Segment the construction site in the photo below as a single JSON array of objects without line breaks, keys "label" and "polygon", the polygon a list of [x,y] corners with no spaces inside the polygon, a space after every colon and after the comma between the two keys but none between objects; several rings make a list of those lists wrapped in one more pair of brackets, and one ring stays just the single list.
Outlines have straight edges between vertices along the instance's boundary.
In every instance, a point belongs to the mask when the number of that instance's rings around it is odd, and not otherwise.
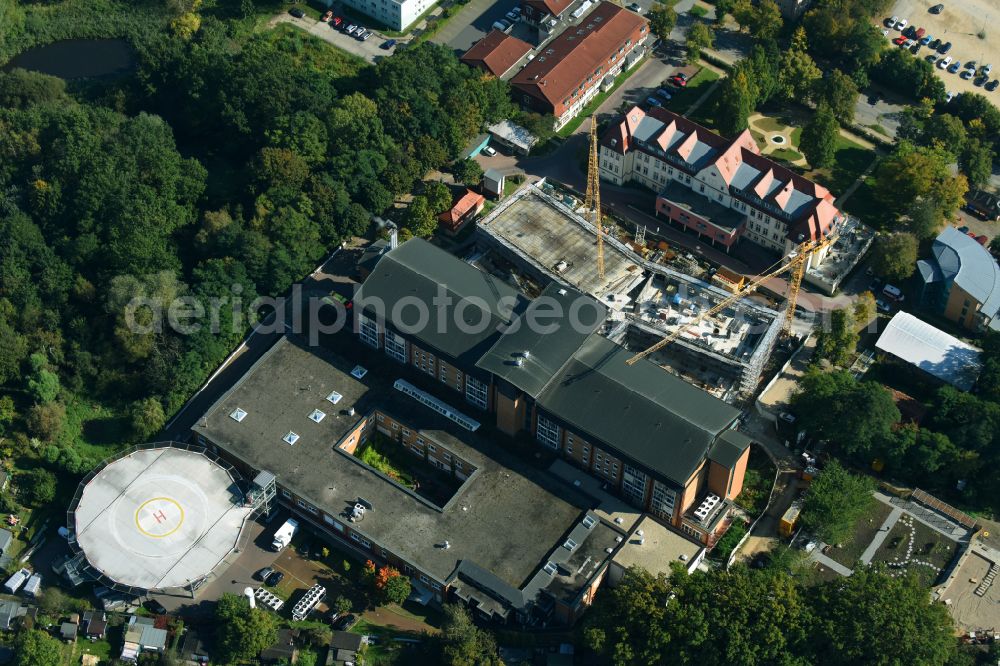
[{"label": "construction site", "polygon": [[606,230],[602,231],[603,278],[596,260],[596,225],[587,219],[586,203],[541,181],[514,192],[478,223],[476,264],[485,269],[506,273],[527,294],[533,296],[552,281],[570,285],[608,305],[609,317],[604,330],[606,336],[637,353],[680,330],[680,338],[652,354],[652,361],[725,401],[734,402],[742,395],[749,395],[757,385],[780,332],[782,320],[778,312],[749,298],[704,319],[698,317],[732,296],[731,292],[667,265],[667,259],[675,259],[668,249],[647,250],[642,244],[617,238]]}]

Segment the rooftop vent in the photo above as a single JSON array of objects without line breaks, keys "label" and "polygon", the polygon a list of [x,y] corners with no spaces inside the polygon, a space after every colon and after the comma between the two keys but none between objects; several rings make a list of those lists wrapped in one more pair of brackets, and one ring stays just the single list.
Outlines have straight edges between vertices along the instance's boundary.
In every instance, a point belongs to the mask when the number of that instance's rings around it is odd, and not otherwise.
[{"label": "rooftop vent", "polygon": [[524,364],[524,359],[522,358],[517,358],[515,361],[515,365],[518,367],[522,367]]},{"label": "rooftop vent", "polygon": [[566,289],[562,288],[561,287],[558,291],[558,294],[563,296],[567,294],[567,293]]},{"label": "rooftop vent", "polygon": [[350,374],[357,379],[361,379],[368,373],[367,369],[357,364],[352,370]]},{"label": "rooftop vent", "polygon": [[316,409],[309,415],[310,420],[315,421],[313,422],[319,423],[327,416],[322,410]]},{"label": "rooftop vent", "polygon": [[326,398],[326,400],[333,404],[337,404],[342,398],[341,394],[333,390]]},{"label": "rooftop vent", "polygon": [[230,418],[238,422],[242,422],[247,415],[247,412],[241,408],[237,407],[230,415]]},{"label": "rooftop vent", "polygon": [[595,526],[597,522],[595,518],[589,514],[582,520],[583,524],[586,529],[591,529]]},{"label": "rooftop vent", "polygon": [[574,550],[578,545],[572,538],[568,538],[563,545],[563,547],[570,551]]},{"label": "rooftop vent", "polygon": [[298,441],[300,437],[298,434],[293,431],[290,431],[282,438],[284,442],[290,445],[294,445]]},{"label": "rooftop vent", "polygon": [[556,565],[551,562],[547,562],[542,569],[549,575],[554,576],[557,570]]}]

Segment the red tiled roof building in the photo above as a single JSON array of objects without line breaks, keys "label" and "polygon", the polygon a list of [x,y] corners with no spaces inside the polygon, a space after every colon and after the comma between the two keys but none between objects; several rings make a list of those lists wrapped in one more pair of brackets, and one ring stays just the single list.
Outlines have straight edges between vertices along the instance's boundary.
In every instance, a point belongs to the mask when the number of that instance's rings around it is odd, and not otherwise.
[{"label": "red tiled roof building", "polygon": [[[830,235],[842,219],[832,194],[822,186],[761,155],[758,146],[747,129],[731,141],[681,116],[659,107],[646,111],[634,106],[602,135],[600,149],[600,176],[619,185],[629,181],[639,182],[657,192],[656,213],[728,250],[741,236],[784,255],[804,240],[814,240]],[[811,260],[819,265],[825,257],[824,251]]]}]

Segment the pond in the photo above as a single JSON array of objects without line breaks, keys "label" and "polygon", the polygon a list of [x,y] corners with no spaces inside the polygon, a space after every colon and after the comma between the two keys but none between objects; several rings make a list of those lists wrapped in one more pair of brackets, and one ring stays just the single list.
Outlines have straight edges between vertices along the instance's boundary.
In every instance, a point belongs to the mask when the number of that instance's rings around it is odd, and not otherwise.
[{"label": "pond", "polygon": [[50,75],[65,79],[74,79],[106,76],[126,73],[134,69],[134,54],[130,45],[123,40],[115,39],[89,40],[75,39],[60,41],[30,49],[20,54],[7,64],[4,69],[17,67]]}]

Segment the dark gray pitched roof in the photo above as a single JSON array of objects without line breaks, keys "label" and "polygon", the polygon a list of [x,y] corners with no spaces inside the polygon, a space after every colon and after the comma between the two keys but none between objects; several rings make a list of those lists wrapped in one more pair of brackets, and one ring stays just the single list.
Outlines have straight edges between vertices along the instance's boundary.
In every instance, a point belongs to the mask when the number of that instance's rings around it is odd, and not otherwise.
[{"label": "dark gray pitched roof", "polygon": [[591,334],[599,328],[607,316],[607,309],[603,304],[573,288],[551,282],[538,298],[531,302],[525,311],[475,365],[506,380],[532,397],[537,397],[545,387]]},{"label": "dark gray pitched roof", "polygon": [[625,362],[633,353],[603,337],[592,335],[581,347],[562,371],[543,392],[538,403],[547,411],[639,463],[648,469],[682,485],[702,461],[716,437],[737,418],[739,411],[644,359],[629,367]]},{"label": "dark gray pitched roof", "polygon": [[[422,239],[414,238],[402,244],[382,257],[355,296],[354,304],[367,315],[385,319],[391,327],[416,339],[430,348],[472,366],[501,334],[501,329],[527,305],[527,301],[510,285],[460,260]],[[429,321],[419,322],[415,306],[410,304],[423,303],[431,306]],[[450,304],[437,305],[436,297],[450,299]],[[394,307],[400,316],[393,318]]]},{"label": "dark gray pitched roof", "polygon": [[708,454],[709,459],[729,469],[733,469],[745,450],[750,446],[752,440],[738,431],[730,429],[723,432],[716,441],[710,450]]}]

